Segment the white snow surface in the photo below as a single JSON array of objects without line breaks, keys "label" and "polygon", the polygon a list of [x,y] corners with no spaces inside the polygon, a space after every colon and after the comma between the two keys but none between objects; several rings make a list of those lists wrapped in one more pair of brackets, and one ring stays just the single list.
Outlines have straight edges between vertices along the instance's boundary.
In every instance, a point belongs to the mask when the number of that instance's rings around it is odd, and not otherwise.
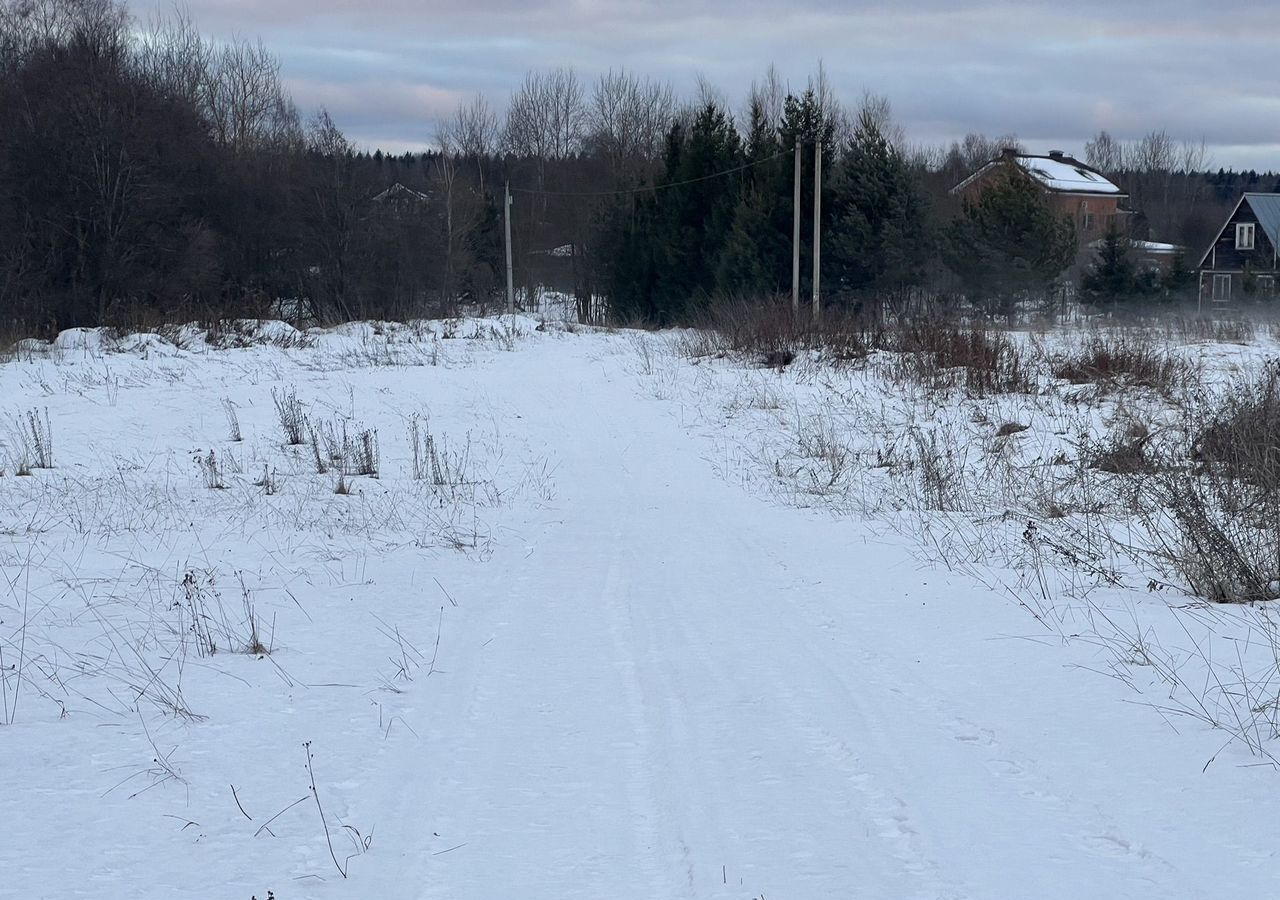
[{"label": "white snow surface", "polygon": [[1019,156],[1018,160],[1019,164],[1049,189],[1070,192],[1083,192],[1103,194],[1117,194],[1121,192],[1119,187],[1101,175],[1063,161],[1049,158]]},{"label": "white snow surface", "polygon": [[[1130,240],[1130,246],[1136,250],[1158,254],[1173,254],[1188,249],[1180,245],[1164,242],[1157,242],[1141,240]],[[1101,248],[1105,242],[1104,238],[1088,243],[1091,249]]]},{"label": "white snow surface", "polygon": [[[785,504],[748,469],[762,414],[742,396],[776,397],[778,416],[801,405],[816,379],[685,360],[667,351],[668,337],[535,328],[527,319],[352,327],[230,349],[72,336],[0,366],[0,407],[11,452],[20,414],[48,409],[55,468],[0,478],[0,671],[5,692],[0,896],[27,898],[398,898],[1037,898],[1274,896],[1276,885],[1277,772],[1198,721],[1169,722],[1123,679],[1101,676],[1098,646],[1049,633],[1008,593],[925,560],[919,542],[871,515]],[[352,476],[344,497],[305,451],[283,446],[271,392],[293,387],[312,418],[379,430],[381,477]],[[410,426],[416,413],[466,474],[460,500],[411,477]],[[270,653],[197,652],[191,613],[197,604],[219,634],[241,635],[251,605]],[[1169,612],[1176,599],[1115,591],[1116,616]],[[197,463],[212,450],[225,466],[225,489],[208,489]],[[231,442],[222,398],[234,403],[244,440]],[[312,795],[303,742],[309,742],[317,792]],[[274,472],[275,494],[254,485]]]}]

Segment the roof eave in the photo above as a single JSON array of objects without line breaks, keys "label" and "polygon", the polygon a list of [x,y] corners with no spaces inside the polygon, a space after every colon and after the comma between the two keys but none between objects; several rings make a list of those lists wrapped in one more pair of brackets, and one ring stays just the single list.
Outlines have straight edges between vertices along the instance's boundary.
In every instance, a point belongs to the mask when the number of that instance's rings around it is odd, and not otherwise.
[{"label": "roof eave", "polygon": [[1129,195],[1127,193],[1083,190],[1050,187],[1051,186],[1041,184],[1047,190],[1053,193],[1107,198],[1128,199]]},{"label": "roof eave", "polygon": [[1002,163],[1002,160],[992,160],[985,164],[950,190],[950,194],[955,195],[960,193],[975,182],[986,173]]},{"label": "roof eave", "polygon": [[1224,222],[1221,228],[1215,235],[1213,240],[1203,254],[1196,269],[1205,269],[1205,261],[1207,260],[1226,230],[1227,226],[1237,213],[1248,195],[1244,194],[1240,198],[1230,214]]}]

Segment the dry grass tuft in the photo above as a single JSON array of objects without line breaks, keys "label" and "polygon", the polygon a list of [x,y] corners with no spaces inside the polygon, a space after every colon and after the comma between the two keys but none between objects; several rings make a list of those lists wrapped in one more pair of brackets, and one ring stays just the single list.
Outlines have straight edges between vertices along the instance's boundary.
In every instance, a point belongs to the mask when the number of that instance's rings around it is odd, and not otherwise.
[{"label": "dry grass tuft", "polygon": [[1159,349],[1148,335],[1133,332],[1094,335],[1082,349],[1053,357],[1049,365],[1052,376],[1075,384],[1093,384],[1106,391],[1115,391],[1125,387],[1143,387],[1170,397],[1192,381],[1193,370],[1190,364],[1174,356],[1166,349]]}]

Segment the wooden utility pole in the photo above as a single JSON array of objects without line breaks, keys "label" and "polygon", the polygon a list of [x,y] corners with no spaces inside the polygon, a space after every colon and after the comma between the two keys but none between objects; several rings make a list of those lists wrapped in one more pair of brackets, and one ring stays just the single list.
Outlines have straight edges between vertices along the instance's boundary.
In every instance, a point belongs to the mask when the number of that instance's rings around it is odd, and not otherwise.
[{"label": "wooden utility pole", "polygon": [[513,279],[511,228],[510,220],[512,200],[508,180],[505,184],[504,191],[504,220],[505,242],[506,280],[507,314],[513,314],[515,310]]},{"label": "wooden utility pole", "polygon": [[820,135],[815,142],[815,155],[813,233],[813,284],[812,305],[813,318],[816,323],[821,317],[820,286],[821,252],[820,237],[822,150]]},{"label": "wooden utility pole", "polygon": [[800,244],[801,222],[801,145],[798,139],[794,151],[794,192],[793,215],[793,253],[792,284],[792,300],[793,314],[798,316],[799,312],[800,284]]}]

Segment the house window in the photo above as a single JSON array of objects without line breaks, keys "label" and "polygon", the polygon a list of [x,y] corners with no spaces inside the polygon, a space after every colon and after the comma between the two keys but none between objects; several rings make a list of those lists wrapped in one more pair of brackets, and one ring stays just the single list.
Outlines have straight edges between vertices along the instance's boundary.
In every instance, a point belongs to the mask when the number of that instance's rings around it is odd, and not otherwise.
[{"label": "house window", "polygon": [[1212,295],[1212,300],[1224,302],[1230,299],[1232,276],[1229,274],[1213,274]]},{"label": "house window", "polygon": [[1270,275],[1257,275],[1257,289],[1259,294],[1272,295],[1275,291],[1274,276]]},{"label": "house window", "polygon": [[1081,218],[1082,224],[1082,230],[1087,232],[1093,230],[1094,226],[1094,214],[1090,212],[1083,213]]},{"label": "house window", "polygon": [[1255,246],[1255,225],[1252,223],[1241,223],[1236,225],[1236,241],[1235,246],[1237,250],[1252,250]]}]

